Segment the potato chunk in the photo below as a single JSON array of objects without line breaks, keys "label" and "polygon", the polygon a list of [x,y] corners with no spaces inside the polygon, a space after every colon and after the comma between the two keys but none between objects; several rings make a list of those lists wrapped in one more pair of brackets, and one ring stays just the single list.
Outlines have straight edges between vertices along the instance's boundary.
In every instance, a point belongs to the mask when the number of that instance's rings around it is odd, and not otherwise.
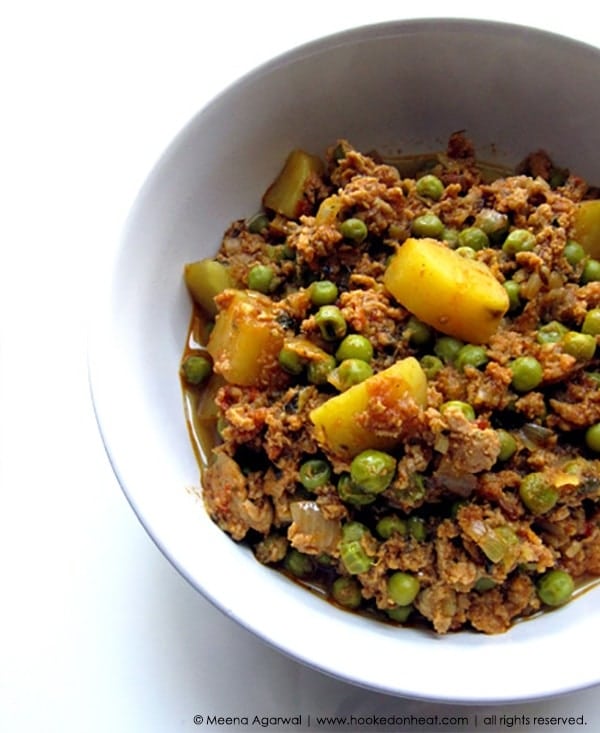
[{"label": "potato chunk", "polygon": [[408,357],[330,399],[311,411],[310,418],[315,427],[317,440],[330,451],[340,456],[350,458],[366,449],[383,449],[393,447],[398,441],[387,435],[378,435],[360,424],[360,416],[366,414],[374,407],[373,397],[378,394],[385,394],[387,402],[391,403],[410,396],[421,408],[425,406],[427,398],[427,379],[418,361],[412,357]]},{"label": "potato chunk", "polygon": [[297,149],[292,151],[287,158],[282,170],[263,196],[263,204],[265,208],[273,210],[289,218],[294,219],[304,213],[302,204],[307,183],[312,174],[322,172],[323,168],[322,161],[318,157]]},{"label": "potato chunk", "polygon": [[507,292],[485,264],[466,258],[437,241],[429,238],[408,238],[397,250],[385,272],[384,283],[389,292],[406,308],[418,318],[441,332],[471,343],[487,343],[496,330],[509,305]]},{"label": "potato chunk", "polygon": [[214,301],[214,297],[228,288],[233,287],[233,283],[227,267],[214,259],[204,259],[199,261],[187,263],[184,268],[184,280],[192,298],[210,317],[216,315],[217,309]]},{"label": "potato chunk", "polygon": [[227,382],[243,386],[250,386],[263,383],[268,377],[269,370],[277,364],[278,355],[283,343],[283,329],[276,321],[272,307],[272,303],[268,297],[252,291],[229,290],[219,297],[219,305],[221,309],[216,318],[215,325],[208,340],[207,349],[213,359],[215,372],[222,375]]},{"label": "potato chunk", "polygon": [[581,201],[576,210],[572,234],[572,238],[580,244],[588,255],[596,259],[600,259],[600,200]]}]

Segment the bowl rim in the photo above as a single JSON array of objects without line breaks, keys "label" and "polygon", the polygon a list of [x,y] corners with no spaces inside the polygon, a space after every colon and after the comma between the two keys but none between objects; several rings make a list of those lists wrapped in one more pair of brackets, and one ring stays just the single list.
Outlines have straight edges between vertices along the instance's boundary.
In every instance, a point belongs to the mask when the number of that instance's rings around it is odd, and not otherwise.
[{"label": "bowl rim", "polygon": [[[112,342],[110,317],[113,273],[144,198],[159,176],[166,157],[185,140],[190,131],[220,100],[233,94],[250,80],[337,46],[434,29],[449,32],[511,32],[528,34],[548,40],[556,40],[600,58],[600,49],[587,43],[546,30],[510,22],[472,18],[450,18],[440,17],[391,20],[349,28],[313,39],[268,59],[234,80],[199,109],[172,140],[149,172],[133,203],[116,249],[108,266],[109,287],[101,293],[91,318],[91,326],[88,333],[88,377],[92,406],[101,440],[110,464],[123,493],[148,535],[177,571],[214,606],[266,643],[292,659],[318,671],[360,687],[392,695],[437,702],[479,704],[505,703],[540,699],[588,688],[600,683],[600,674],[588,673],[586,679],[571,679],[568,683],[557,679],[555,685],[540,689],[533,685],[521,692],[513,686],[482,695],[445,693],[442,686],[430,693],[420,683],[416,685],[405,679],[400,686],[376,676],[366,677],[355,670],[347,674],[340,672],[340,664],[324,659],[315,643],[290,644],[284,636],[273,634],[256,616],[249,618],[230,597],[223,601],[220,587],[200,583],[196,574],[165,539],[140,501],[140,492],[132,490],[130,461],[124,460],[122,450],[113,437],[117,418],[110,404],[110,381],[116,374],[103,352]],[[432,643],[440,647],[450,647],[454,655],[466,653],[468,657],[474,648],[472,637],[464,636],[466,648],[447,637],[434,639]],[[349,635],[371,622],[342,613],[342,625]],[[522,640],[503,635],[502,640],[488,640],[490,648],[504,642],[518,650]],[[285,585],[286,598],[295,597],[295,589],[290,585]],[[424,669],[418,680],[423,680],[427,673]],[[285,584],[290,582],[282,578],[277,583]],[[411,648],[418,648],[418,641]]]}]

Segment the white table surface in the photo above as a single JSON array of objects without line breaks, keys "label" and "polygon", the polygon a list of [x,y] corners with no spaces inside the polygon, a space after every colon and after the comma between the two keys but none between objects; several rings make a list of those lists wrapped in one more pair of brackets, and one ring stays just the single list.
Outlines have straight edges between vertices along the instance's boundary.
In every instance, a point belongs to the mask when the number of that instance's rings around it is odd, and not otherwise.
[{"label": "white table surface", "polygon": [[[368,715],[413,715],[427,718],[401,730],[600,730],[598,688],[550,700],[484,708],[443,705],[391,698],[355,688],[303,667],[270,648],[214,609],[173,570],[139,525],[111,471],[98,436],[89,398],[86,368],[88,297],[98,285],[99,264],[116,245],[123,218],[147,172],[172,137],[207,100],[248,69],[295,44],[358,24],[400,17],[480,17],[532,24],[600,46],[600,31],[591,16],[593,3],[571,1],[567,6],[506,1],[492,8],[480,2],[430,3],[412,10],[403,2],[340,3],[314,2],[247,3],[108,0],[99,3],[58,1],[4,4],[0,16],[0,245],[0,547],[2,590],[0,605],[0,732],[10,733],[41,731],[63,733],[165,733],[206,729],[237,730],[265,728],[253,716],[303,715],[302,725],[270,724],[270,730],[308,730],[337,730],[382,730],[369,724]],[[317,716],[353,715],[364,718],[353,725],[318,724]],[[535,716],[583,716],[586,726],[533,720]],[[249,716],[248,726],[220,723],[214,716]],[[194,715],[204,715],[203,725],[194,725]],[[454,724],[441,716],[464,716]]]}]

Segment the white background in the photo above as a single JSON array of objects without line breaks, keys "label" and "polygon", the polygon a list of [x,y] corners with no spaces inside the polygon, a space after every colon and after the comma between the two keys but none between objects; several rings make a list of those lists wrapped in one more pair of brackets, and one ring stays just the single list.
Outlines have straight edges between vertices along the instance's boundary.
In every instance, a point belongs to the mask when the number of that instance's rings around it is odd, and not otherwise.
[{"label": "white background", "polygon": [[[421,7],[401,2],[5,2],[0,10],[0,732],[169,733],[207,729],[193,725],[193,716],[326,714],[469,715],[470,725],[455,730],[566,730],[565,725],[510,727],[499,716],[585,715],[587,732],[600,729],[598,688],[551,700],[482,709],[388,698],[362,691],[291,662],[224,617],[178,577],[141,528],[113,476],[97,433],[87,386],[86,343],[90,300],[104,282],[102,266],[117,243],[124,217],[147,172],[171,139],[201,106],[244,71],[304,40],[366,22],[404,17],[465,16],[528,23],[600,46],[600,31],[591,16],[593,3],[429,2]],[[556,672],[592,650],[573,650],[573,659],[556,659]],[[450,725],[419,729],[455,731]],[[222,725],[219,730],[245,730]]]}]

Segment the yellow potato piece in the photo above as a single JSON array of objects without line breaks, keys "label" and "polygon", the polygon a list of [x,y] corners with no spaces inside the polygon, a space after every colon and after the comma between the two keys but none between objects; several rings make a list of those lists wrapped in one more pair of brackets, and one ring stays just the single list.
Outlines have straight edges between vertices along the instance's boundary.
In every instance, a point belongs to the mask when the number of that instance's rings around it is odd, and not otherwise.
[{"label": "yellow potato piece", "polygon": [[418,361],[412,357],[408,357],[330,399],[311,411],[310,420],[314,424],[317,439],[325,448],[340,456],[350,458],[366,449],[384,449],[393,447],[399,441],[389,436],[376,434],[360,424],[361,415],[368,415],[369,411],[374,408],[378,396],[384,396],[386,404],[390,405],[410,396],[419,406],[425,407],[427,399],[427,379]]},{"label": "yellow potato piece", "polygon": [[409,238],[400,246],[388,265],[384,277],[384,283],[389,292],[408,310],[421,320],[443,333],[471,343],[486,343],[496,331],[509,306],[509,299],[505,289],[485,264],[462,256],[436,240],[425,238]]},{"label": "yellow potato piece", "polygon": [[596,259],[600,259],[600,200],[592,200],[582,202],[578,205],[574,221],[572,233],[572,238],[581,245],[587,254]]},{"label": "yellow potato piece", "polygon": [[289,154],[282,170],[263,196],[263,204],[265,208],[273,210],[289,218],[295,219],[302,214],[307,212],[303,210],[304,196],[306,185],[312,173],[321,173],[323,169],[322,161],[318,157],[297,149]]},{"label": "yellow potato piece", "polygon": [[251,386],[259,384],[268,377],[268,370],[277,364],[279,352],[283,344],[283,329],[275,320],[270,299],[260,293],[248,291],[232,290],[226,292],[220,303],[222,309],[217,316],[207,344],[207,349],[213,359],[215,372],[222,375],[227,382],[243,386]]}]

